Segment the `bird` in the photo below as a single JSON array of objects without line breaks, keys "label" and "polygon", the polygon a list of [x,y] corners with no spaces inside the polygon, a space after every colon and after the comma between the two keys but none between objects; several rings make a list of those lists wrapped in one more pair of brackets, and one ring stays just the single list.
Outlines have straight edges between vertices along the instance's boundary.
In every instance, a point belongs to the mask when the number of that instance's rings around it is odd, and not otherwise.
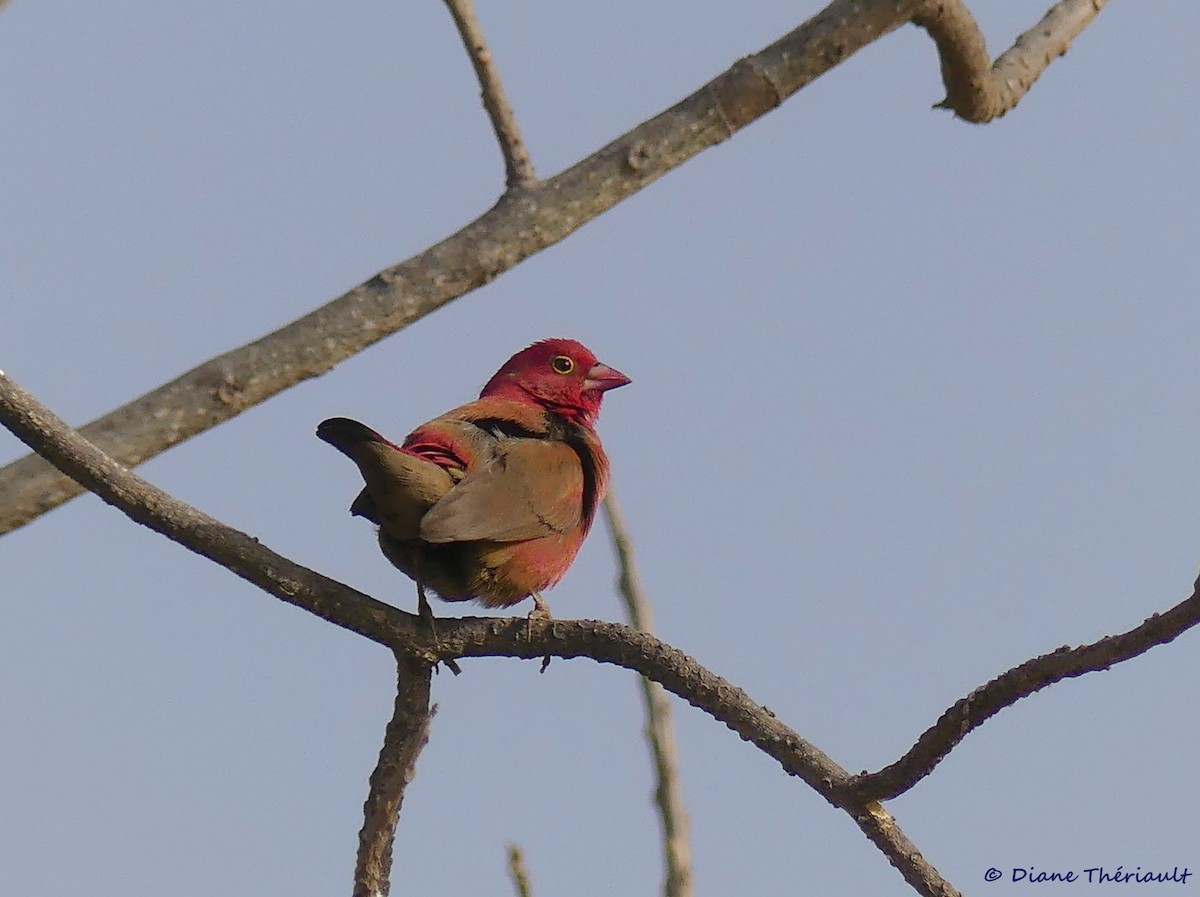
[{"label": "bird", "polygon": [[398,445],[358,421],[338,416],[321,421],[315,434],[357,464],[365,484],[349,510],[378,526],[378,544],[387,559],[417,584],[419,614],[436,633],[426,590],[449,602],[475,600],[489,608],[506,608],[532,597],[528,620],[551,618],[541,592],[555,585],[570,567],[591,526],[609,483],[609,462],[595,429],[605,392],[631,383],[630,378],[600,361],[583,345],[574,339],[557,338],[538,341],[513,355],[484,386],[478,399],[451,410],[417,427]]}]

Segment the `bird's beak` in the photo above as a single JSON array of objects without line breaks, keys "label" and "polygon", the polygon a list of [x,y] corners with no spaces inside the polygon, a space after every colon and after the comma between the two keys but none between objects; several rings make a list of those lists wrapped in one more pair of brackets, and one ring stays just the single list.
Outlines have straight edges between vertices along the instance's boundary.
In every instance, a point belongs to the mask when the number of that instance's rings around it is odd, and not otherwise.
[{"label": "bird's beak", "polygon": [[602,392],[629,384],[631,379],[617,370],[601,363],[597,363],[588,371],[582,389]]}]

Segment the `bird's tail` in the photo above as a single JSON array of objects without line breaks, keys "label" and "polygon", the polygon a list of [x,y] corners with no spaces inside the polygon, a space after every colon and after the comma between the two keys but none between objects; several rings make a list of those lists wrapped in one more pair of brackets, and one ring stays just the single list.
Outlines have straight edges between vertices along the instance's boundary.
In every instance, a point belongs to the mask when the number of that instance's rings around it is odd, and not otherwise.
[{"label": "bird's tail", "polygon": [[317,427],[317,436],[337,449],[355,462],[367,486],[352,505],[351,512],[381,525],[392,539],[404,541],[418,538],[420,521],[424,514],[452,488],[456,481],[452,474],[435,463],[398,446],[359,422],[345,418],[332,418],[324,421]]},{"label": "bird's tail", "polygon": [[388,445],[394,445],[379,433],[359,422],[345,417],[334,417],[322,421],[318,426],[316,432],[317,437],[331,445],[353,460],[357,460],[354,451],[355,447],[363,443],[382,443]]}]

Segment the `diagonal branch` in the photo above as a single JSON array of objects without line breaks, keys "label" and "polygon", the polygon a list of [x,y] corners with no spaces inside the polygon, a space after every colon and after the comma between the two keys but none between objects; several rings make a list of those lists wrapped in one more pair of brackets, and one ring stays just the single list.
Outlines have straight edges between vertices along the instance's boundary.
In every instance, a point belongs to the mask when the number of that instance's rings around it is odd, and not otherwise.
[{"label": "diagonal branch", "polygon": [[[321,375],[348,358],[500,275],[526,258],[558,242],[589,221],[704,150],[723,141],[868,44],[904,24],[920,5],[919,0],[836,0],[822,12],[755,55],[743,59],[686,98],[560,174],[503,198],[483,215],[443,241],[378,274],[313,312],[251,343],[210,360],[87,425],[80,431],[121,465],[133,467],[307,379]],[[31,454],[0,469],[0,535],[25,524],[82,492],[80,487]]]},{"label": "diagonal branch", "polygon": [[649,635],[622,625],[596,621],[528,620],[524,618],[440,618],[436,640],[414,615],[392,607],[277,554],[252,537],[222,523],[125,470],[67,426],[0,371],[0,423],[55,464],[132,519],[224,567],[280,599],[389,648],[430,664],[446,658],[506,656],[530,659],[553,655],[564,658],[587,657],[638,671],[710,714],[778,760],[789,773],[799,776],[836,804],[837,786],[849,780],[847,772],[739,690],[680,651]]},{"label": "diagonal branch", "polygon": [[966,735],[1003,709],[1043,688],[1065,679],[1104,669],[1142,654],[1156,646],[1168,643],[1200,622],[1200,582],[1198,578],[1191,596],[1163,613],[1153,615],[1135,628],[1073,649],[1065,647],[1025,662],[988,682],[951,706],[902,758],[877,772],[855,777],[849,786],[860,798],[878,800],[891,799],[905,792],[927,775]]},{"label": "diagonal branch", "polygon": [[482,101],[490,119],[505,161],[506,184],[509,190],[526,187],[536,182],[535,171],[491,53],[475,13],[472,0],[444,0],[456,26],[480,84]]},{"label": "diagonal branch", "polygon": [[1003,115],[1014,107],[1055,59],[1065,54],[1074,40],[1098,14],[1108,0],[1064,0],[1055,4],[1033,28],[1019,36],[1012,47],[992,63],[984,38],[974,18],[963,0],[929,0],[913,19],[914,23],[926,29],[937,45],[947,97],[938,106],[953,110],[958,117],[974,123],[985,123]]},{"label": "diagonal branch", "polygon": [[[255,538],[223,524],[134,475],[66,425],[7,376],[0,371],[0,422],[54,465],[134,520],[220,565],[280,599],[381,644],[422,656],[415,616],[407,614],[329,578],[300,566],[265,547]],[[423,655],[431,664],[439,658],[429,650]]]},{"label": "diagonal branch", "polygon": [[[318,309],[253,342],[209,360],[81,428],[82,433],[122,465],[133,467],[305,380],[325,373],[341,362],[482,285],[548,247],[702,151],[725,140],[864,47],[917,16],[938,43],[950,106],[969,121],[988,121],[1016,103],[1052,58],[1050,49],[1061,51],[1107,0],[1063,0],[990,69],[981,35],[959,0],[836,0],[818,14],[757,54],[746,57],[688,97],[558,175],[501,198],[498,204],[445,240],[381,272]],[[0,536],[22,526],[84,491],[33,454],[0,468]]]},{"label": "diagonal branch", "polygon": [[386,897],[389,891],[394,837],[405,790],[414,775],[417,758],[428,741],[429,724],[436,710],[430,706],[432,666],[398,653],[397,691],[393,715],[386,728],[384,741],[376,767],[371,776],[368,796],[364,806],[364,823],[360,834],[353,897]]},{"label": "diagonal branch", "polygon": [[917,893],[929,897],[962,897],[961,893],[942,877],[938,872],[922,855],[913,843],[899,827],[894,818],[878,802],[871,801],[863,803],[851,803],[843,806],[866,836],[884,855]]},{"label": "diagonal branch", "polygon": [[[640,681],[646,712],[647,728],[646,735],[651,747],[657,781],[655,796],[662,825],[665,863],[664,897],[691,897],[693,890],[688,816],[684,807],[678,772],[678,759],[669,701],[661,685],[643,677]],[[620,571],[618,585],[630,623],[634,628],[647,633],[653,633],[651,605],[642,588],[635,563],[632,542],[614,495],[611,491],[603,504]]]},{"label": "diagonal branch", "polygon": [[743,692],[680,651],[645,633],[617,624],[583,621],[470,618],[441,620],[436,644],[412,614],[405,613],[278,555],[254,539],[203,514],[125,470],[67,426],[0,371],[0,423],[71,476],[134,519],[223,566],[280,599],[392,649],[427,667],[439,660],[482,656],[587,658],[637,671],[727,726],[850,815],[920,894],[934,895],[957,894],[924,859],[875,800],[903,792],[922,777],[969,732],[1004,707],[1060,679],[1106,668],[1176,638],[1200,619],[1200,588],[1182,603],[1134,629],[1076,649],[1066,649],[1029,661],[997,678],[952,707],[901,760],[878,773],[851,777],[844,769]]},{"label": "diagonal branch", "polygon": [[223,566],[281,600],[388,647],[415,662],[430,666],[438,660],[482,656],[587,658],[637,671],[717,719],[780,763],[787,772],[802,779],[829,802],[847,811],[908,881],[927,897],[956,894],[894,824],[884,827],[859,798],[846,789],[851,777],[844,769],[736,687],[683,653],[648,634],[622,625],[592,621],[469,618],[440,620],[436,643],[415,616],[382,603],[273,552],[253,538],[215,520],[130,473],[70,428],[0,371],[0,423],[71,476],[135,520]]}]

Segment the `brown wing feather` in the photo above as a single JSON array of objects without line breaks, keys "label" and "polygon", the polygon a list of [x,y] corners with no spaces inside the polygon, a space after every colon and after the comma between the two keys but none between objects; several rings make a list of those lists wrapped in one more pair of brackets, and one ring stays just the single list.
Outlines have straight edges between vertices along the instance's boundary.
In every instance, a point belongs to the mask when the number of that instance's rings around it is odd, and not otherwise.
[{"label": "brown wing feather", "polygon": [[366,482],[365,493],[369,495],[375,520],[397,539],[411,539],[417,536],[420,521],[426,512],[452,488],[453,480],[449,472],[429,461],[406,454],[388,444],[374,443],[361,446],[356,459]]},{"label": "brown wing feather", "polygon": [[556,440],[519,438],[498,440],[493,457],[482,466],[472,471],[429,510],[421,520],[420,537],[429,542],[488,541],[515,542],[568,531],[580,525],[584,476],[578,454],[566,443]]}]

